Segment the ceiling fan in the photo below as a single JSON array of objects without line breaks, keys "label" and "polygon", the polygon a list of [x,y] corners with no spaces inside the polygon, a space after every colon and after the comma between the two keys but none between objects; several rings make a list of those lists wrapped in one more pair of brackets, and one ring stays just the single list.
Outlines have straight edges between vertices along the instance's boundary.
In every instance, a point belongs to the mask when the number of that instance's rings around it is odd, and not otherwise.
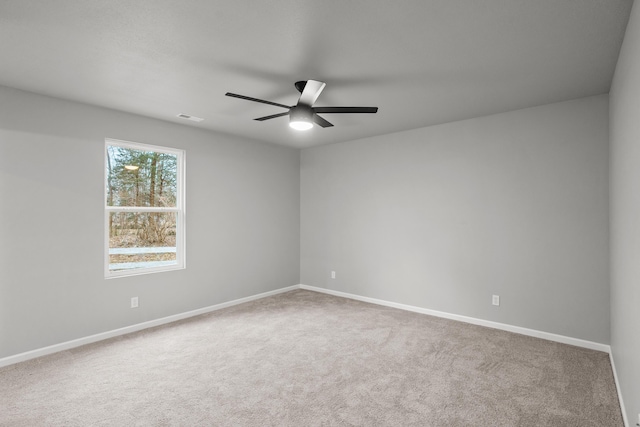
[{"label": "ceiling fan", "polygon": [[289,126],[297,130],[307,130],[313,128],[313,122],[324,128],[333,126],[333,124],[318,115],[318,113],[377,113],[378,107],[315,107],[313,106],[320,94],[326,86],[326,83],[314,80],[308,80],[295,82],[295,87],[301,94],[296,105],[290,106],[273,102],[228,92],[224,95],[228,96],[285,108],[288,111],[280,113],[253,119],[259,121],[263,121],[284,116],[289,115]]}]

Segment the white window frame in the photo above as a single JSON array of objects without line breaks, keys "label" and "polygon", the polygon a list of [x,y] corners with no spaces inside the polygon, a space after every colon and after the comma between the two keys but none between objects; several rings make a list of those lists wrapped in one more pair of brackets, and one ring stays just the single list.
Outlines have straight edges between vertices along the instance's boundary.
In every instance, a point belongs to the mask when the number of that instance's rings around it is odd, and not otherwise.
[{"label": "white window frame", "polygon": [[[177,270],[186,268],[185,235],[186,226],[185,179],[185,172],[186,154],[185,150],[107,138],[104,145],[105,161],[103,166],[105,175],[104,182],[104,204],[105,208],[104,223],[105,237],[104,270],[106,279]],[[115,146],[138,150],[176,155],[177,190],[176,207],[135,207],[107,206],[108,192],[108,170],[107,166],[108,146]],[[135,268],[126,270],[113,271],[109,270],[109,217],[111,212],[169,212],[176,213],[176,264],[154,267]]]}]

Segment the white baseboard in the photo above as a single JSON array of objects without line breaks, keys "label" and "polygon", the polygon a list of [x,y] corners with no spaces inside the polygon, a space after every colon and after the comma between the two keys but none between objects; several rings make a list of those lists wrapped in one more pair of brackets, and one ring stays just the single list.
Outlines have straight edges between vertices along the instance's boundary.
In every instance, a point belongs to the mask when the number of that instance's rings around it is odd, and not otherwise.
[{"label": "white baseboard", "polygon": [[77,339],[10,356],[0,359],[0,367],[9,365],[106,339],[130,333],[203,314],[232,306],[286,292],[297,289],[303,289],[375,304],[449,319],[511,332],[605,352],[610,354],[611,350],[609,345],[602,344],[570,337],[474,318],[408,305],[317,287],[299,284],[207,307],[162,318],[133,325]]},{"label": "white baseboard", "polygon": [[630,426],[625,407],[623,399],[616,369],[613,354],[611,351],[609,354],[610,362],[612,369],[618,397],[623,419],[624,425],[626,427]]},{"label": "white baseboard", "polygon": [[246,297],[223,303],[165,317],[158,319],[137,324],[65,342],[14,355],[0,359],[0,367],[6,366],[73,348],[118,336],[169,323],[244,303],[256,300],[297,289],[299,289],[299,285],[291,286]]},{"label": "white baseboard", "polygon": [[303,289],[399,309],[468,323],[521,334],[608,353],[609,355],[625,427],[629,427],[628,419],[626,414],[612,352],[609,345],[584,340],[510,325],[418,307],[322,288],[299,284],[202,308],[101,333],[10,356],[0,359],[0,367],[6,366],[103,340],[203,314],[297,289]]},{"label": "white baseboard", "polygon": [[589,341],[555,334],[521,327],[480,319],[459,315],[413,306],[347,293],[328,289],[300,284],[299,288],[304,289],[375,304],[434,316],[463,322],[516,333],[548,340],[590,349],[605,352],[610,354],[611,350],[609,345]]}]

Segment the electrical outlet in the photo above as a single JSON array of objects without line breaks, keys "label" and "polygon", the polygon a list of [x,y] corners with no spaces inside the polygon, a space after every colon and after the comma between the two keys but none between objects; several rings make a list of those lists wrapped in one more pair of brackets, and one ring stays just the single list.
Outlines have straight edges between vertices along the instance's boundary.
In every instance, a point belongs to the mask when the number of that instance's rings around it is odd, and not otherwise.
[{"label": "electrical outlet", "polygon": [[499,295],[493,295],[492,298],[492,304],[496,306],[499,306],[500,304],[500,299]]},{"label": "electrical outlet", "polygon": [[131,308],[137,308],[139,305],[138,297],[132,297],[131,300]]},{"label": "electrical outlet", "polygon": [[336,277],[336,273],[335,271],[331,271],[331,279],[335,279]]}]

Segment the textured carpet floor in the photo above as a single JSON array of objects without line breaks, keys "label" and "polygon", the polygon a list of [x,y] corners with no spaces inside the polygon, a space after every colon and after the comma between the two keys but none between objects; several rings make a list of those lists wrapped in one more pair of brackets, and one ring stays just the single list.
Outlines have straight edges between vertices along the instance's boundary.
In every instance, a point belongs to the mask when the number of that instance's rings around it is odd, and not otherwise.
[{"label": "textured carpet floor", "polygon": [[448,426],[623,426],[608,354],[501,331],[302,290],[296,290],[179,322],[82,347],[0,369],[0,426]]}]

